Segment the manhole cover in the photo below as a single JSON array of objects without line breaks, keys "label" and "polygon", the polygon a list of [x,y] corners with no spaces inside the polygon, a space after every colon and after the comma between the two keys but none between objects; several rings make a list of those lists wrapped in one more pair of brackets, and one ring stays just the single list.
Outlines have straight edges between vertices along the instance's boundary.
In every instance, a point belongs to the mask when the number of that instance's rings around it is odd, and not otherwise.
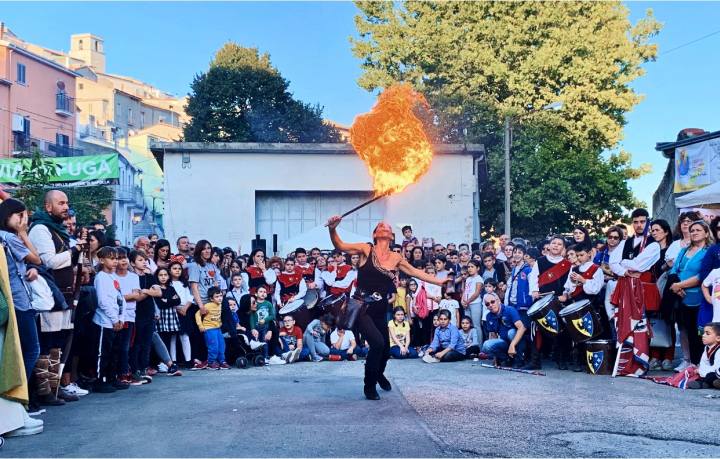
[{"label": "manhole cover", "polygon": [[638,435],[629,435],[606,432],[583,431],[585,432],[571,432],[551,435],[552,438],[567,442],[568,447],[578,452],[580,456],[593,457],[602,456],[625,457],[712,457],[718,454],[720,445],[716,445],[679,440],[666,440]]}]

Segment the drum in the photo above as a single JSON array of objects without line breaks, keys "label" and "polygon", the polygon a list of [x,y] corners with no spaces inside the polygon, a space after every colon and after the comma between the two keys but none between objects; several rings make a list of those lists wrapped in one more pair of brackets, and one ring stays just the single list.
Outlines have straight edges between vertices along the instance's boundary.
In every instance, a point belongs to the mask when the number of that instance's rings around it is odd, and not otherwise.
[{"label": "drum", "polygon": [[587,366],[587,372],[591,374],[596,374],[609,375],[613,373],[615,350],[614,342],[610,340],[591,340],[584,343]]},{"label": "drum", "polygon": [[549,294],[537,300],[530,308],[527,313],[529,318],[538,324],[542,332],[552,337],[556,336],[562,331],[562,324],[558,315],[561,308],[560,303],[554,294]]},{"label": "drum", "polygon": [[318,302],[319,298],[319,293],[317,289],[308,289],[303,299],[306,309],[312,310]]},{"label": "drum", "polygon": [[330,313],[337,317],[339,313],[340,309],[346,300],[347,297],[345,293],[338,295],[330,295],[325,298],[320,302],[319,307],[322,313]]},{"label": "drum", "polygon": [[312,321],[312,315],[305,305],[304,299],[298,299],[289,303],[278,311],[281,318],[287,315],[291,315],[295,320],[295,324],[304,331],[309,323]]},{"label": "drum", "polygon": [[599,316],[593,307],[591,301],[587,300],[581,300],[571,304],[560,311],[560,316],[564,322],[574,343],[582,343],[597,337],[602,333],[603,329]]}]

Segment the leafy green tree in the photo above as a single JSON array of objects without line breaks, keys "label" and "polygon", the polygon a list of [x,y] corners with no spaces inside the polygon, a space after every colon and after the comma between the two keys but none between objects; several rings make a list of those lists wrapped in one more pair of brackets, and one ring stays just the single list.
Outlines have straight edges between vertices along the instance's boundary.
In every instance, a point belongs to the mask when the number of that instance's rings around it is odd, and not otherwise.
[{"label": "leafy green tree", "polygon": [[246,48],[233,43],[228,43],[216,53],[207,72],[197,75],[191,86],[191,92],[186,110],[191,119],[184,129],[185,141],[224,142],[341,142],[341,137],[337,130],[323,121],[321,107],[311,105],[295,100],[289,90],[289,84],[272,65],[268,54],[260,54],[256,48]]},{"label": "leafy green tree", "polygon": [[[627,186],[627,180],[641,175],[645,168],[632,169],[629,154],[623,152],[613,155],[603,153],[620,141],[626,113],[642,100],[629,84],[643,74],[642,64],[655,58],[657,50],[650,40],[661,28],[650,12],[634,26],[629,21],[627,8],[618,2],[356,2],[361,14],[355,18],[360,38],[352,41],[354,54],[362,60],[363,73],[358,84],[371,91],[398,82],[409,82],[425,94],[435,113],[426,115],[426,124],[436,142],[482,142],[488,151],[489,180],[481,190],[481,222],[484,233],[500,232],[503,213],[503,120],[507,115],[516,120],[513,140],[511,185],[514,233],[538,237],[581,222],[597,230],[622,215],[623,210],[638,204]],[[565,103],[562,112],[541,112],[543,105],[558,101]]]}]

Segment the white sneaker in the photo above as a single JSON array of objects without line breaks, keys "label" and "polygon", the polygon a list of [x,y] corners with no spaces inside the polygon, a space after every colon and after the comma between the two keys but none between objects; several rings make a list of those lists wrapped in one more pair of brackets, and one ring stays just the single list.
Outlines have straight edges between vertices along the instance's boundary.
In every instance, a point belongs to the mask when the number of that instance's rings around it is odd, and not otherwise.
[{"label": "white sneaker", "polygon": [[295,350],[291,351],[291,355],[289,357],[289,362],[287,363],[293,363],[298,361],[300,357],[301,351],[301,349],[297,348]]},{"label": "white sneaker", "polygon": [[320,362],[324,360],[324,358],[323,357],[318,355],[318,356],[315,357],[311,360],[314,362]]},{"label": "white sneaker", "polygon": [[429,354],[425,354],[422,360],[427,363],[436,363],[440,362],[440,360]]},{"label": "white sneaker", "polygon": [[659,360],[655,358],[654,358],[649,361],[649,370],[659,370],[661,369],[661,365]]},{"label": "white sneaker", "polygon": [[667,359],[666,359],[662,361],[661,368],[666,371],[672,371],[673,369],[673,365],[671,360]]},{"label": "white sneaker", "polygon": [[680,364],[676,367],[674,369],[675,372],[682,372],[692,365],[690,361],[686,360],[682,360]]},{"label": "white sneaker", "polygon": [[286,363],[290,363],[290,359],[293,351],[289,351],[282,354],[281,353],[281,357]]},{"label": "white sneaker", "polygon": [[258,340],[251,340],[249,344],[250,344],[251,350],[256,350],[262,348],[267,343],[256,341]]},{"label": "white sneaker", "polygon": [[21,427],[5,434],[6,437],[10,437],[25,436],[31,435],[38,434],[43,432],[43,428],[44,423],[42,420],[33,418],[28,415],[25,419],[23,427]]},{"label": "white sneaker", "polygon": [[158,364],[158,372],[163,373],[167,373],[168,371],[168,366],[164,363],[162,362]]},{"label": "white sneaker", "polygon": [[61,390],[62,389],[69,393],[73,394],[77,396],[84,396],[89,394],[89,390],[88,392],[87,390],[80,388],[75,382],[71,383],[66,386],[61,386]]},{"label": "white sneaker", "polygon": [[286,361],[283,359],[277,356],[273,356],[268,360],[267,364],[270,365],[275,365],[286,364]]}]

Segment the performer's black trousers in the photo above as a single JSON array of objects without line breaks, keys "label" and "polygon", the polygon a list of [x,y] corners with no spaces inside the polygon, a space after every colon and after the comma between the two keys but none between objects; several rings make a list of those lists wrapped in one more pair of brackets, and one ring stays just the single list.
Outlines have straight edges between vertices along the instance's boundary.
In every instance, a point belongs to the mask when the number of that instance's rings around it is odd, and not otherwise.
[{"label": "performer's black trousers", "polygon": [[366,388],[375,388],[379,377],[383,374],[390,355],[389,334],[385,311],[379,304],[376,303],[369,306],[368,310],[360,313],[357,320],[357,327],[368,342],[369,348],[365,364],[365,374],[364,383]]}]

